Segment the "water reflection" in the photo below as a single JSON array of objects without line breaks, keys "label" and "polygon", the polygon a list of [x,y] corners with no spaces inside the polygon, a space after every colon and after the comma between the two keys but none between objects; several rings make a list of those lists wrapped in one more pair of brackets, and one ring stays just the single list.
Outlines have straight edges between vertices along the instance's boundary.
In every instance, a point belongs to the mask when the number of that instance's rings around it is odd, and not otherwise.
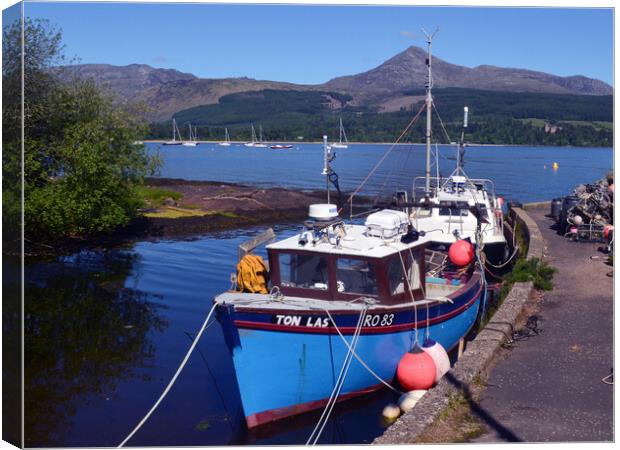
[{"label": "water reflection", "polygon": [[[232,232],[210,234],[194,239],[136,243],[132,248],[82,253],[45,262],[28,262],[26,269],[26,434],[28,446],[117,446],[152,406],[172,377],[211,306],[213,296],[229,287],[229,276],[235,269],[238,244],[264,231],[264,226]],[[174,386],[155,412],[129,442],[130,446],[163,446],[250,444],[304,444],[318,418],[312,415],[250,435],[246,428],[231,356],[218,322],[211,322]],[[368,443],[383,430],[378,419],[385,403],[393,400],[390,392],[382,392],[373,398],[337,407],[320,443]],[[298,230],[298,224],[285,224],[275,229],[279,239]]]},{"label": "water reflection", "polygon": [[114,392],[119,382],[139,376],[132,370],[147,365],[154,355],[155,348],[149,336],[150,331],[160,332],[168,325],[158,311],[161,307],[151,301],[152,294],[124,287],[138,256],[127,251],[105,251],[101,252],[82,252],[69,258],[62,258],[56,263],[35,264],[27,268],[25,292],[25,446],[57,445],[64,442],[72,419],[83,405]]}]

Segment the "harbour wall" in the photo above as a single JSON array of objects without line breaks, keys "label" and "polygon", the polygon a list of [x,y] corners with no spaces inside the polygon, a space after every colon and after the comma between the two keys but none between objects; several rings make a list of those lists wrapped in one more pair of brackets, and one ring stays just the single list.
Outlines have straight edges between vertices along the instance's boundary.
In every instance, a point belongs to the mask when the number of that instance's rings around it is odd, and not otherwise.
[{"label": "harbour wall", "polygon": [[[491,367],[500,348],[511,337],[516,325],[523,319],[522,314],[524,307],[534,292],[533,282],[514,283],[511,290],[498,310],[477,337],[468,343],[463,354],[448,373],[439,381],[435,387],[427,392],[412,410],[405,413],[380,436],[374,440],[372,444],[387,445],[413,443],[417,442],[428,427],[438,419],[440,415],[449,409],[452,401],[462,395],[466,400],[471,398],[471,385],[486,378],[487,372]],[[523,208],[511,207],[510,216],[513,228],[522,230],[527,249],[526,258],[536,257],[544,260],[545,249],[543,237],[538,226],[526,212],[527,204]]]}]

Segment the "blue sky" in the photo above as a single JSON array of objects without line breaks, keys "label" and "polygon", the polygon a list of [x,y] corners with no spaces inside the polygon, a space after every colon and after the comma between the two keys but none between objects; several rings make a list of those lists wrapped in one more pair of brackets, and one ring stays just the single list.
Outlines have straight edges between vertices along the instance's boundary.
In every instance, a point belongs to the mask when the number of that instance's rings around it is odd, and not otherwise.
[{"label": "blue sky", "polygon": [[611,9],[437,7],[270,5],[66,3],[32,3],[25,4],[26,16],[46,18],[62,28],[67,56],[78,56],[83,63],[106,63],[118,65],[142,63],[157,67],[172,68],[207,78],[241,76],[299,83],[321,83],[337,76],[355,74],[371,69],[411,45],[425,46],[419,28],[440,29],[432,48],[435,55],[449,62],[470,67],[484,64],[532,69],[564,76],[585,75],[613,84],[613,13]]}]

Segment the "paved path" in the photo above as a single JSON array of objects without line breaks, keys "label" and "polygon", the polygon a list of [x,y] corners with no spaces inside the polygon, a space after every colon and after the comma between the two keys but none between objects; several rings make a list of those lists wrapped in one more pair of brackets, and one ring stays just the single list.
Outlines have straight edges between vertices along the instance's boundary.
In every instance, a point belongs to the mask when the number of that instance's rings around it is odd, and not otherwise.
[{"label": "paved path", "polygon": [[488,431],[475,442],[500,442],[513,441],[536,442],[592,441],[613,441],[613,386],[604,383],[600,380],[610,374],[613,363],[613,279],[605,275],[612,269],[601,260],[590,260],[591,256],[605,256],[596,249],[603,244],[572,243],[558,235],[550,228],[553,222],[544,215],[549,211],[546,207],[526,210],[539,226],[548,248],[546,260],[558,269],[554,279],[555,289],[544,295],[539,311],[541,334],[519,342],[509,355],[492,369],[479,405],[488,416],[485,422]]}]

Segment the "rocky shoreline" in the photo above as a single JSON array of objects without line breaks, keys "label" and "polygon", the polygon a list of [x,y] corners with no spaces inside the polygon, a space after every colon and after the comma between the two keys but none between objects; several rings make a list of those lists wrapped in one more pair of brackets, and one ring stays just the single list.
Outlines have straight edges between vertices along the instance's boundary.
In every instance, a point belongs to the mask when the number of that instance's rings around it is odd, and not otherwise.
[{"label": "rocky shoreline", "polygon": [[[306,192],[278,187],[263,188],[231,183],[163,178],[149,178],[146,182],[147,186],[173,191],[181,195],[178,201],[168,197],[162,205],[156,208],[146,208],[140,211],[140,215],[127,226],[109,235],[84,238],[69,238],[51,245],[26,241],[26,254],[34,256],[72,252],[87,248],[103,248],[127,244],[139,240],[153,240],[171,238],[185,238],[205,233],[252,226],[276,224],[304,220],[307,216],[309,204],[325,202],[325,191]],[[176,213],[167,218],[166,212]],[[364,200],[358,197],[358,201]]]}]

